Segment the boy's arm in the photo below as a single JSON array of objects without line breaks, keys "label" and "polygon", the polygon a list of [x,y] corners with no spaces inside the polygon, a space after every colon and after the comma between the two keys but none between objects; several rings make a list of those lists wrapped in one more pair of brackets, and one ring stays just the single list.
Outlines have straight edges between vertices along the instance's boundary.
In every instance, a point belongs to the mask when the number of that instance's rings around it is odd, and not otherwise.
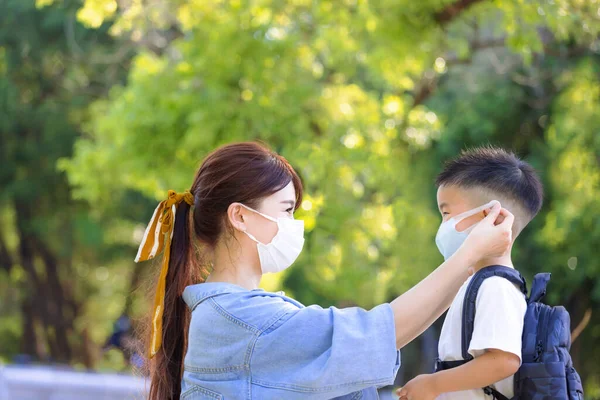
[{"label": "boy's arm", "polygon": [[433,374],[417,376],[397,392],[401,399],[406,398],[424,400],[434,399],[442,393],[475,389],[480,389],[502,380],[516,373],[520,366],[520,360],[517,355],[496,349],[488,349],[485,353],[461,366]]},{"label": "boy's arm", "polygon": [[511,353],[494,349],[489,349],[482,355],[470,361],[459,367],[447,370],[441,371],[432,375],[433,384],[440,393],[473,389],[483,388],[515,374],[520,366],[520,361],[519,357]]},{"label": "boy's arm", "polygon": [[524,296],[513,284],[501,277],[491,277],[481,285],[477,298],[477,312],[475,316],[473,336],[470,343],[468,351],[475,358],[462,366],[443,371],[430,375],[420,375],[409,382],[400,391],[407,389],[411,399],[426,400],[435,399],[440,393],[482,388],[497,382],[514,374],[520,366],[521,344],[524,316],[527,308]]}]

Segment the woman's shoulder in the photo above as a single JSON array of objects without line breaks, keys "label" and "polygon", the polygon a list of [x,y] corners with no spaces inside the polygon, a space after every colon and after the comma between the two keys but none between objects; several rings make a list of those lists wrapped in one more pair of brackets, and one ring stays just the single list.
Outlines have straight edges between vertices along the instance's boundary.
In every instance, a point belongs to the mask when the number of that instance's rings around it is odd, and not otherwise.
[{"label": "woman's shoulder", "polygon": [[262,330],[285,314],[304,308],[302,304],[280,292],[269,292],[262,289],[249,290],[233,284],[218,282],[189,285],[184,291],[183,298],[191,310],[192,314],[202,312],[206,305],[225,316],[248,325],[258,330]]}]

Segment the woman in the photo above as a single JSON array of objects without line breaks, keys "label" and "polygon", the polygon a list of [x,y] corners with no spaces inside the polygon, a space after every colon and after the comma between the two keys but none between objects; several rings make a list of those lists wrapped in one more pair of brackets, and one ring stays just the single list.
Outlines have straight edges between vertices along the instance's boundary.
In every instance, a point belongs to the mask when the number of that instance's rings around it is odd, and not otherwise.
[{"label": "woman", "polygon": [[[281,293],[266,292],[258,288],[263,273],[280,272],[291,265],[300,253],[303,245],[303,222],[294,219],[293,214],[301,203],[302,185],[298,175],[284,158],[257,143],[236,143],[219,148],[204,160],[189,191],[180,195],[170,190],[168,199],[160,203],[145,233],[135,261],[153,258],[164,250],[163,263],[157,289],[150,344],[151,370],[150,400],[176,399],[378,399],[376,388],[392,384],[400,363],[398,350],[419,335],[443,313],[468,275],[468,271],[480,258],[500,255],[508,249],[513,216],[496,204],[455,254],[416,286],[390,303],[377,306],[371,310],[306,307]],[[501,213],[505,220],[496,226],[495,221]]]}]

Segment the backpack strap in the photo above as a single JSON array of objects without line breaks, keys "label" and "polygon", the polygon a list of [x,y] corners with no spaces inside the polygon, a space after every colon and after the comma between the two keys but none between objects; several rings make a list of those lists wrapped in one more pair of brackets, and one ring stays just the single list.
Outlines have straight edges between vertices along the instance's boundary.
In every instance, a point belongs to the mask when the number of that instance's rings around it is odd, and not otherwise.
[{"label": "backpack strap", "polygon": [[486,386],[488,387],[483,388],[483,390],[486,395],[490,395],[492,396],[494,400],[511,400],[498,391],[491,386]]},{"label": "backpack strap", "polygon": [[[502,277],[517,285],[523,294],[527,297],[527,291],[526,282],[519,272],[512,268],[498,265],[494,265],[483,268],[476,273],[470,281],[466,291],[463,303],[462,324],[462,360],[450,361],[446,361],[436,360],[435,369],[436,372],[457,367],[465,364],[474,358],[467,352],[473,335],[477,294],[483,282],[488,278],[496,276]],[[482,389],[486,395],[490,395],[496,400],[510,400],[490,385]],[[545,284],[549,278],[544,281],[541,276],[537,282],[540,289],[543,282],[543,293],[545,293]]]},{"label": "backpack strap", "polygon": [[[463,303],[462,326],[462,354],[464,362],[472,361],[473,357],[468,353],[468,349],[473,336],[476,307],[476,301],[479,289],[484,281],[489,278],[496,276],[504,278],[517,285],[523,294],[527,297],[527,291],[526,282],[520,273],[513,268],[499,265],[493,265],[481,269],[475,274],[468,285]],[[497,400],[510,400],[491,386],[486,386],[483,390],[485,394],[490,395]]]},{"label": "backpack strap", "polygon": [[474,275],[469,284],[466,291],[463,303],[462,324],[462,356],[464,360],[469,361],[474,358],[468,353],[468,349],[473,336],[476,306],[476,301],[479,289],[484,281],[489,278],[494,276],[503,277],[519,287],[522,293],[527,297],[527,291],[526,282],[519,272],[512,268],[499,265],[493,265],[481,269]]},{"label": "backpack strap", "polygon": [[463,365],[468,362],[465,360],[443,361],[438,358],[435,360],[434,371],[437,372],[458,367]]}]

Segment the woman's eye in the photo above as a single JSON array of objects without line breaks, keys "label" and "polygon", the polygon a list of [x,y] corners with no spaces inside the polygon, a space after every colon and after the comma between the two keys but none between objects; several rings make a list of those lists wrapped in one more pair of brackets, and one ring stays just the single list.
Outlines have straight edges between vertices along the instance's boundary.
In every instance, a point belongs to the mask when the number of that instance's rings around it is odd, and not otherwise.
[{"label": "woman's eye", "polygon": [[294,208],[292,207],[289,208],[285,211],[290,214],[293,214],[294,210]]}]

